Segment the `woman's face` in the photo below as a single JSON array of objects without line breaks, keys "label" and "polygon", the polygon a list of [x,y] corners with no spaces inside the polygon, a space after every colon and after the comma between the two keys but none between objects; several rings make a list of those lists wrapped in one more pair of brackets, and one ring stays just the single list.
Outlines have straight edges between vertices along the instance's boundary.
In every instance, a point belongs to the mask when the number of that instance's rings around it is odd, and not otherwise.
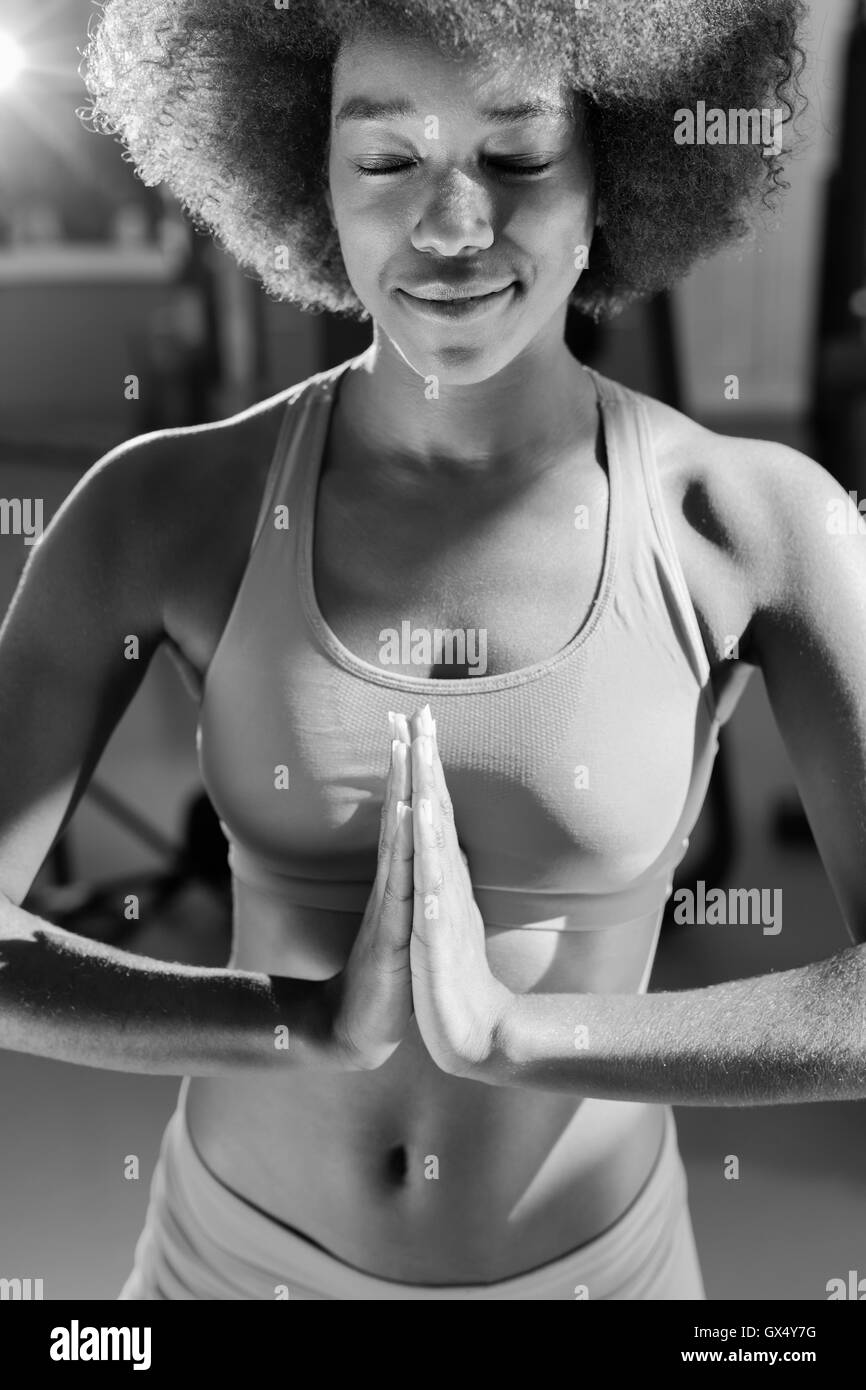
[{"label": "woman's face", "polygon": [[[330,190],[328,201],[351,286],[372,317],[414,369],[455,384],[483,380],[501,369],[546,330],[561,348],[567,299],[584,269],[594,223],[594,180],[583,136],[580,106],[555,73],[540,74],[518,55],[506,68],[444,58],[433,45],[405,37],[366,35],[342,47],[334,69],[328,166]],[[449,287],[494,297],[449,308],[440,302]],[[534,112],[512,110],[532,103]],[[439,307],[423,302],[439,296]]]}]

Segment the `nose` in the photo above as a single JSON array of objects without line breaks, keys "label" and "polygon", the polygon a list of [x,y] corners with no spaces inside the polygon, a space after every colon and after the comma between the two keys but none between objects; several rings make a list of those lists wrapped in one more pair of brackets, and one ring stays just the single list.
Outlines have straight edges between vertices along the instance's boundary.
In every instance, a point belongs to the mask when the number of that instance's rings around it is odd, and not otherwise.
[{"label": "nose", "polygon": [[478,182],[455,170],[444,176],[436,183],[412,232],[412,245],[419,251],[431,250],[445,256],[455,255],[467,247],[485,249],[492,244],[494,237],[490,191]]}]

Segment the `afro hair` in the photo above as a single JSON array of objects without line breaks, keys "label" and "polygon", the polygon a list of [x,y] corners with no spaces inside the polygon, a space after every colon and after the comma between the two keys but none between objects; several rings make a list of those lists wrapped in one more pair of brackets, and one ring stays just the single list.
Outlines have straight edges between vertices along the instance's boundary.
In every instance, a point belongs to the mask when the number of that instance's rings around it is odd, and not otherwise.
[{"label": "afro hair", "polygon": [[79,113],[93,128],[117,136],[146,186],[164,183],[178,198],[200,231],[210,233],[242,266],[255,272],[269,294],[312,312],[327,311],[369,319],[349,281],[326,201],[332,70],[341,45],[366,27],[424,37],[455,58],[477,53],[494,62],[518,49],[561,68],[565,80],[582,98],[603,223],[595,234],[591,259],[569,298],[573,308],[598,320],[673,284],[699,259],[749,234],[756,206],[771,207],[782,182],[783,155],[757,143],[677,144],[673,137],[676,111],[685,108],[783,109],[786,125],[797,117],[803,56],[797,34],[806,9],[801,0],[491,0],[218,0],[108,0],[92,18],[82,70],[93,105]]}]

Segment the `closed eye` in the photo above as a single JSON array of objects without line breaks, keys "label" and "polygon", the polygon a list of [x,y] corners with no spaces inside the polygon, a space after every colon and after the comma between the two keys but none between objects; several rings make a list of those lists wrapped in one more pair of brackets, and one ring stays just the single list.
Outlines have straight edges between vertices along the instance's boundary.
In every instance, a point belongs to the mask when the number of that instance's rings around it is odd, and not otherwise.
[{"label": "closed eye", "polygon": [[[489,161],[494,167],[499,170],[502,176],[515,175],[523,177],[534,176],[544,172],[551,167],[553,161],[531,165],[503,162]],[[382,164],[373,167],[354,165],[358,176],[378,176],[396,173],[414,166],[415,161],[404,161],[386,165]]]}]

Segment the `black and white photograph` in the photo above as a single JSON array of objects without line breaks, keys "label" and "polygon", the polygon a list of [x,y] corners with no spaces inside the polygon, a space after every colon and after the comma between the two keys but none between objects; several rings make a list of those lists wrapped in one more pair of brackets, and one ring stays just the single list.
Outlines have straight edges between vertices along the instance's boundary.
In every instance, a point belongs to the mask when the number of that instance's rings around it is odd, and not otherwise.
[{"label": "black and white photograph", "polygon": [[94,1301],[499,1301],[778,1303],[785,1313],[680,1310],[665,1366],[689,1360],[821,1361],[814,1313],[787,1304],[866,1300],[866,2],[834,0],[0,0],[0,1301],[58,1301],[50,1362],[122,1359],[154,1371],[145,1316]]}]

